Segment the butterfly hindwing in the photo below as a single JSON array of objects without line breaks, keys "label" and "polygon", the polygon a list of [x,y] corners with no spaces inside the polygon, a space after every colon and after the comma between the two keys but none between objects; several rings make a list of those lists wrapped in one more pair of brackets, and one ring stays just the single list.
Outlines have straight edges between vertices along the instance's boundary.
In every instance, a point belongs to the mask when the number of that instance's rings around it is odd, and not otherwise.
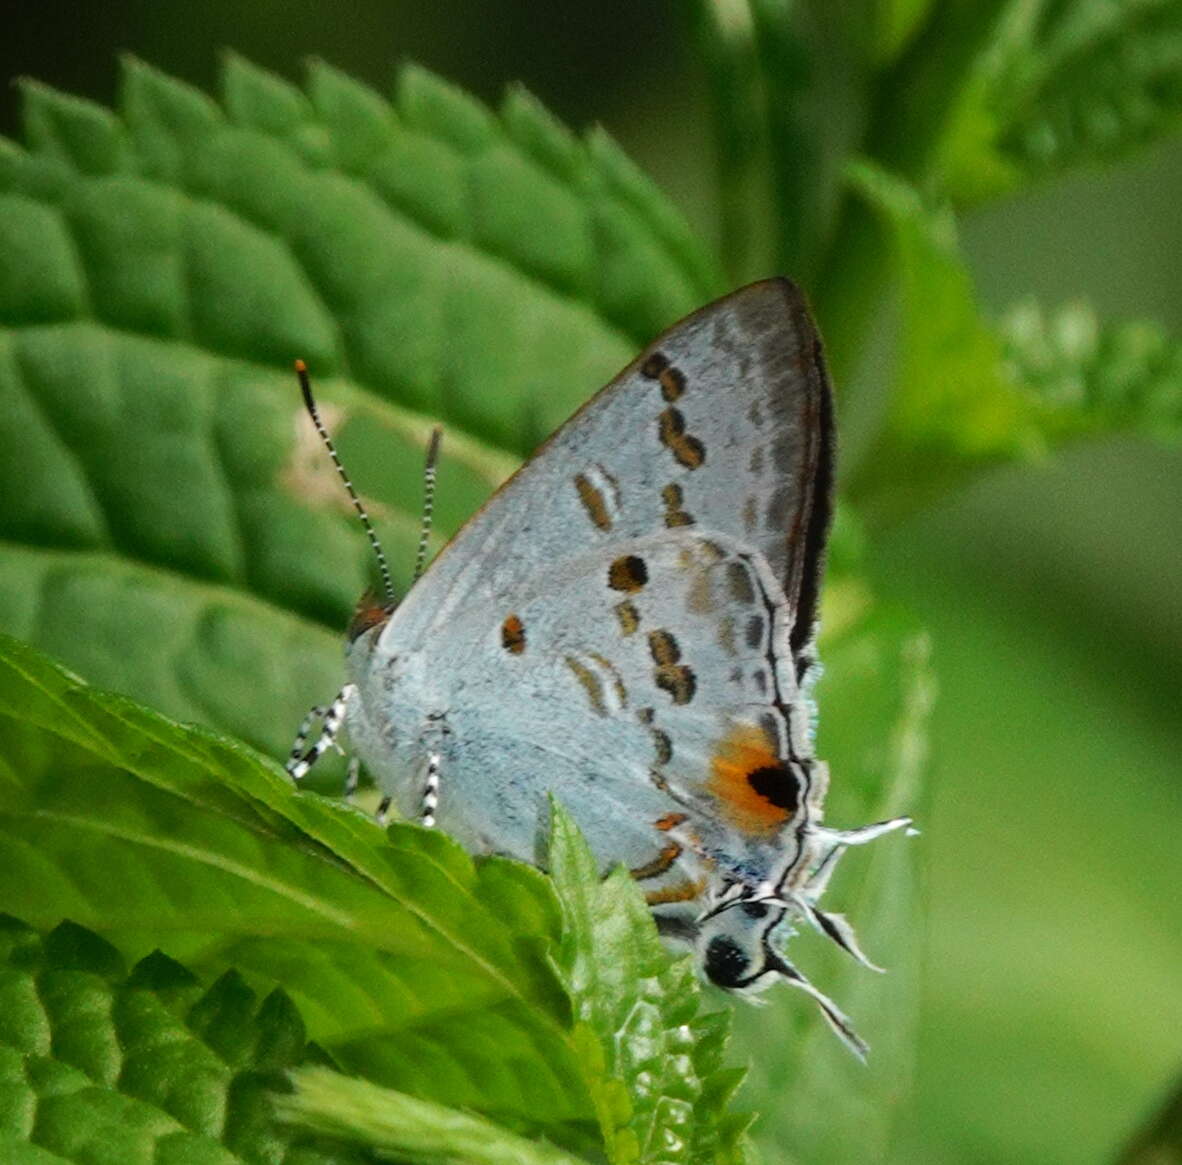
[{"label": "butterfly hindwing", "polygon": [[554,564],[494,612],[479,608],[458,620],[433,661],[440,674],[461,677],[449,685],[446,771],[452,796],[443,798],[440,823],[480,846],[482,823],[497,821],[495,848],[532,861],[545,823],[545,806],[533,792],[539,777],[567,805],[597,852],[604,853],[668,885],[685,876],[668,858],[692,842],[741,863],[750,849],[771,845],[784,850],[786,829],[808,813],[810,768],[793,760],[807,751],[807,736],[788,644],[787,609],[782,590],[762,554],[727,536],[681,528],[618,544],[614,558],[592,553]]}]

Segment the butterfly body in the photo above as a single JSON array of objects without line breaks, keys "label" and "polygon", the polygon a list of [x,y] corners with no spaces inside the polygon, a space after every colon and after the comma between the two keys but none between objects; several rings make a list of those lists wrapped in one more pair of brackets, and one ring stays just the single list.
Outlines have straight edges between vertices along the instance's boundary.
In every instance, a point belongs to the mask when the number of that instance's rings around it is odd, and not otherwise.
[{"label": "butterfly body", "polygon": [[452,540],[396,609],[364,609],[351,630],[347,661],[353,686],[346,713],[350,739],[379,786],[412,818],[426,795],[431,818],[473,848],[537,861],[544,847],[551,793],[570,810],[605,869],[622,863],[634,872],[667,933],[697,944],[708,977],[733,989],[761,989],[777,973],[813,994],[842,1035],[859,1047],[843,1016],[780,956],[771,935],[805,919],[860,955],[840,916],[823,915],[814,905],[842,848],[870,837],[828,830],[820,823],[827,770],[813,755],[811,701],[816,607],[831,507],[833,468],[832,405],[818,336],[798,289],[778,278],[752,285],[700,310],[670,329],[554,435]]}]

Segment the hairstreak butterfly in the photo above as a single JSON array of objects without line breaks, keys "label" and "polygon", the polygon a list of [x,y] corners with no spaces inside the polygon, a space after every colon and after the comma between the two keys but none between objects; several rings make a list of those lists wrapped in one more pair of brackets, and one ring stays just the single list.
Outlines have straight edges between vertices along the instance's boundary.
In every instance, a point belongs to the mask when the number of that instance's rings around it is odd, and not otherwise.
[{"label": "hairstreak butterfly", "polygon": [[[820,340],[800,291],[787,279],[770,279],[736,291],[676,323],[553,435],[462,529],[397,605],[373,530],[361,512],[383,568],[385,594],[363,597],[348,633],[348,682],[331,706],[318,710],[323,728],[310,748],[302,731],[287,767],[298,780],[346,726],[352,749],[402,814],[444,827],[474,849],[536,860],[553,792],[570,811],[605,868],[624,862],[644,889],[663,933],[694,946],[706,978],[723,988],[752,993],[783,980],[810,994],[839,1034],[858,1055],[866,1049],[841,1010],[786,960],[782,941],[801,923],[813,926],[869,967],[846,920],[817,905],[842,851],[908,824],[905,817],[845,831],[822,825],[827,766],[813,755],[810,686],[815,674],[816,611],[832,508],[834,449],[832,403]],[[437,438],[428,457],[426,519],[430,512]],[[305,370],[299,366],[307,404],[316,419]]]}]

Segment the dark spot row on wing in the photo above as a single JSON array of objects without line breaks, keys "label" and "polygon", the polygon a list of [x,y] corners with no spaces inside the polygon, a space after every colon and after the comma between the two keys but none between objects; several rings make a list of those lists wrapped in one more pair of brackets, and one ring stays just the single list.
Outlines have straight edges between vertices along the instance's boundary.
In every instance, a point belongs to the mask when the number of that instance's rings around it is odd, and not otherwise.
[{"label": "dark spot row on wing", "polygon": [[662,352],[654,352],[648,356],[641,366],[641,374],[649,379],[657,380],[660,385],[663,398],[670,402],[677,400],[684,394],[686,386],[686,378],[680,370],[670,364],[667,357]]},{"label": "dark spot row on wing", "polygon": [[694,672],[688,665],[678,664],[676,665],[660,665],[654,669],[654,678],[656,685],[670,695],[674,704],[683,705],[691,702],[696,690],[696,678]]},{"label": "dark spot row on wing", "polygon": [[639,613],[634,603],[629,600],[622,600],[613,607],[620,629],[621,635],[630,636],[638,630],[640,623]]},{"label": "dark spot row on wing", "polygon": [[602,681],[598,675],[578,659],[572,656],[565,656],[564,662],[581,686],[592,710],[597,716],[608,716],[608,711],[605,699],[605,694]]},{"label": "dark spot row on wing", "polygon": [[651,728],[651,735],[655,751],[655,762],[659,767],[668,764],[672,758],[673,752],[672,741],[668,733],[658,728]]},{"label": "dark spot row on wing", "polygon": [[662,489],[662,499],[665,508],[664,521],[666,528],[672,528],[694,524],[694,518],[683,509],[684,499],[684,492],[681,486],[675,483],[670,483]]},{"label": "dark spot row on wing", "polygon": [[676,407],[670,406],[662,411],[658,419],[658,432],[661,443],[669,449],[678,463],[691,470],[699,468],[705,461],[705,446],[699,439],[687,433],[684,415]]},{"label": "dark spot row on wing", "polygon": [[575,487],[582,504],[593,524],[602,531],[610,531],[613,525],[603,492],[583,473],[575,475],[574,481]]},{"label": "dark spot row on wing", "polygon": [[657,687],[669,693],[675,704],[684,705],[692,700],[696,687],[696,678],[692,669],[687,665],[680,663],[681,655],[680,647],[672,634],[665,630],[656,630],[649,633],[648,640],[651,655],[655,664],[653,675]]},{"label": "dark spot row on wing", "polygon": [[731,596],[735,601],[744,605],[751,605],[755,602],[756,590],[755,582],[752,577],[752,570],[746,562],[741,560],[733,560],[727,564],[726,569],[728,586]]},{"label": "dark spot row on wing", "polygon": [[648,640],[651,655],[655,663],[659,665],[677,663],[681,657],[680,647],[672,634],[665,630],[656,630],[649,633]]}]

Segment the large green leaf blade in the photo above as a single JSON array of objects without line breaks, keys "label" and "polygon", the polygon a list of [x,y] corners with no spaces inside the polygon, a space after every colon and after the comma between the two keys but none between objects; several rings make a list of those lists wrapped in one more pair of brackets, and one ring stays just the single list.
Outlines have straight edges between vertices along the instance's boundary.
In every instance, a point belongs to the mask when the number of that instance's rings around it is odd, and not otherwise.
[{"label": "large green leaf blade", "polygon": [[128,973],[119,952],[91,932],[67,922],[44,936],[7,916],[0,916],[0,1095],[0,1145],[6,1161],[29,1163],[119,1161],[132,1165],[166,1162],[218,1165],[288,1161],[302,1165],[362,1165],[368,1154],[305,1132],[279,1126],[272,1120],[270,1090],[285,1087],[284,1071],[305,1061],[309,1053],[300,1016],[282,992],[274,991],[263,1000],[232,971],[207,988],[187,968],[158,953],[144,959]]},{"label": "large green leaf blade", "polygon": [[402,70],[391,102],[322,64],[313,65],[306,93],[233,57],[226,62],[221,103],[130,60],[116,113],[31,85],[25,90],[26,146],[0,150],[0,390],[10,422],[0,453],[0,483],[8,500],[0,527],[0,627],[50,648],[89,677],[178,714],[227,729],[274,753],[308,704],[328,697],[340,681],[333,639],[372,569],[362,536],[301,413],[289,366],[298,355],[311,365],[329,425],[374,511],[401,587],[408,582],[417,527],[422,451],[433,419],[447,424],[436,515],[440,536],[450,535],[531,448],[659,329],[716,292],[719,276],[676,213],[602,133],[578,140],[520,92],[498,114],[420,69]]},{"label": "large green leaf blade", "polygon": [[283,983],[311,1024],[311,1035],[345,1066],[366,1071],[380,1082],[491,1114],[519,1129],[544,1127],[581,1141],[591,1112],[576,1064],[566,994],[548,965],[546,952],[559,936],[559,910],[541,873],[500,859],[477,865],[448,838],[411,826],[392,826],[387,835],[356,810],[310,793],[295,793],[281,773],[249,750],[202,730],[184,729],[121,698],[90,689],[25,646],[5,639],[0,657],[0,720],[7,749],[0,773],[0,827],[6,859],[0,866],[0,904],[46,927],[66,916],[99,930],[129,950],[163,949],[212,974],[234,965],[265,983]]}]

